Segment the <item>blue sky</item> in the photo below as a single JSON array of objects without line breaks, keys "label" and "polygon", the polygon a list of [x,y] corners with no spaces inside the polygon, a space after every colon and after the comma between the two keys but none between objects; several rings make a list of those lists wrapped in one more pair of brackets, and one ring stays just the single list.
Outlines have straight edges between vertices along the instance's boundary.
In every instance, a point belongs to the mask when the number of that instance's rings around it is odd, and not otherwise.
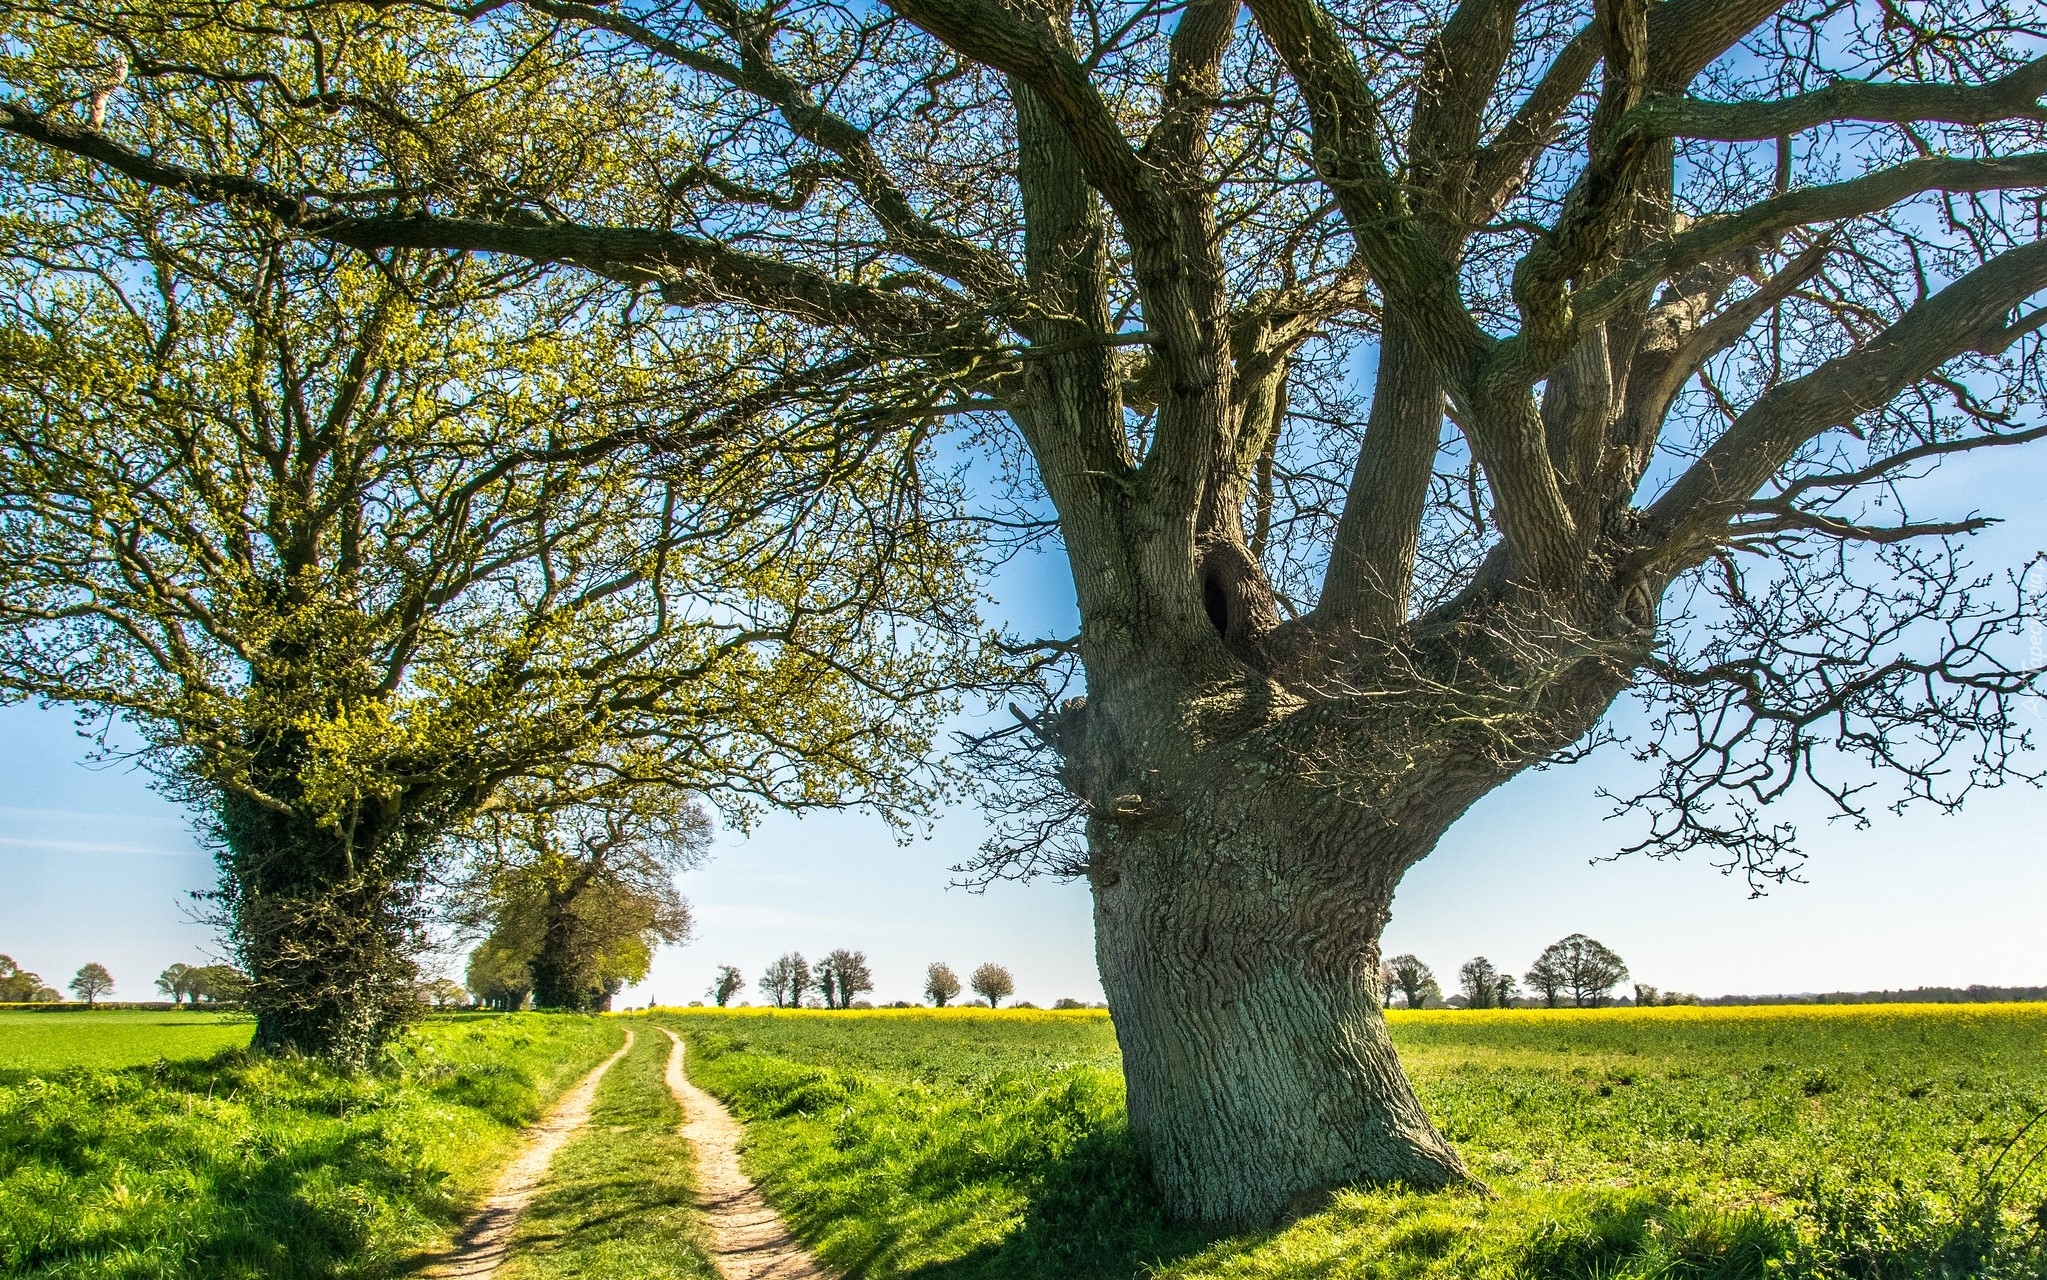
[{"label": "blue sky", "polygon": [[[1704,995],[1972,983],[2047,984],[2047,793],[2022,785],[1981,796],[1956,818],[1922,811],[1863,830],[1805,821],[1808,884],[1786,886],[1759,901],[1702,862],[1593,861],[1624,841],[1594,791],[1635,777],[1624,754],[1608,750],[1577,766],[1527,775],[1481,802],[1400,888],[1386,946],[1417,953],[1446,977],[1476,953],[1518,973],[1549,940],[1579,930],[1619,950],[1640,980]],[[752,978],[781,951],[859,947],[872,958],[880,999],[917,998],[925,964],[943,959],[959,970],[992,959],[1015,972],[1019,996],[1043,1004],[1062,996],[1099,999],[1085,887],[1048,881],[972,893],[951,886],[949,869],[978,847],[984,827],[971,807],[946,812],[926,837],[898,845],[880,821],[858,815],[771,818],[750,838],[722,837],[710,862],[682,879],[699,917],[695,940],[660,954],[649,980],[626,998],[677,1003],[701,996],[717,964],[737,964]],[[95,959],[113,969],[120,997],[145,998],[163,966],[215,954],[187,895],[210,884],[211,868],[180,813],[132,770],[87,767],[67,713],[22,706],[0,709],[0,951],[54,980]],[[1979,509],[2009,517],[1975,547],[1983,565],[2017,564],[2047,544],[2047,450],[1951,467],[1919,490],[1916,515]],[[1016,563],[998,583],[1005,611],[1024,629],[1055,631],[1071,612],[1070,584],[1056,555]]]}]

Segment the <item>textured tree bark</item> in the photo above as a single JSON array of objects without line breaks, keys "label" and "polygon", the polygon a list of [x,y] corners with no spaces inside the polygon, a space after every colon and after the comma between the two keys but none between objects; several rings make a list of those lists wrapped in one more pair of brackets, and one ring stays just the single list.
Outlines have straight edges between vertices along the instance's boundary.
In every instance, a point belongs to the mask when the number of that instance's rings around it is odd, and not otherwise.
[{"label": "textured tree bark", "polygon": [[[1230,1226],[1261,1225],[1314,1206],[1333,1189],[1358,1182],[1434,1189],[1473,1182],[1456,1153],[1432,1125],[1405,1078],[1384,1023],[1379,941],[1400,879],[1482,795],[1587,733],[1625,686],[1645,634],[1614,614],[1599,636],[1568,619],[1502,615],[1497,624],[1438,631],[1418,624],[1386,644],[1346,631],[1279,630],[1253,644],[1272,666],[1228,669],[1226,634],[1191,637],[1177,660],[1164,642],[1130,666],[1095,662],[1087,701],[1070,706],[1047,730],[1066,761],[1066,784],[1089,800],[1089,862],[1099,965],[1123,1054],[1130,1123],[1170,1214]],[[1541,597],[1508,591],[1525,608]]]},{"label": "textured tree bark", "polygon": [[1094,878],[1097,954],[1122,1049],[1130,1119],[1169,1210],[1178,1218],[1255,1226],[1315,1206],[1329,1190],[1351,1182],[1394,1183],[1432,1189],[1469,1181],[1463,1164],[1430,1122],[1407,1083],[1388,1035],[1377,985],[1378,940],[1399,868],[1424,853],[1392,841],[1377,849],[1360,842],[1346,852],[1357,883],[1339,886],[1313,860],[1346,841],[1310,815],[1289,822],[1268,813],[1229,827],[1208,823],[1145,834],[1103,833],[1097,858],[1111,870]]},{"label": "textured tree bark", "polygon": [[[1430,1122],[1405,1079],[1387,1032],[1378,982],[1379,941],[1399,878],[1473,801],[1512,772],[1450,762],[1451,753],[1411,769],[1331,781],[1312,761],[1364,761],[1378,753],[1310,708],[1270,717],[1247,733],[1228,731],[1255,710],[1240,704],[1209,725],[1227,737],[1178,732],[1214,710],[1212,694],[1170,716],[1145,716],[1149,731],[1117,733],[1123,776],[1144,778],[1143,789],[1097,807],[1089,832],[1098,961],[1123,1054],[1130,1122],[1170,1213],[1185,1220],[1257,1226],[1311,1207],[1336,1186],[1361,1182],[1439,1188],[1471,1181],[1462,1162]],[[1098,721],[1088,736],[1109,747]]]},{"label": "textured tree bark", "polygon": [[534,1007],[583,1011],[593,1008],[598,993],[579,970],[574,934],[576,921],[572,909],[573,899],[552,893],[545,904],[543,930],[540,946],[531,964]]},{"label": "textured tree bark", "polygon": [[396,803],[365,805],[351,828],[338,832],[291,803],[302,795],[299,778],[306,746],[295,734],[284,734],[257,753],[265,774],[256,779],[269,804],[238,791],[222,791],[217,802],[219,898],[240,963],[250,980],[247,1004],[256,1017],[253,1048],[321,1056],[348,1066],[362,1066],[415,1009],[413,950],[418,938],[416,881],[408,877],[416,838],[401,821]]}]

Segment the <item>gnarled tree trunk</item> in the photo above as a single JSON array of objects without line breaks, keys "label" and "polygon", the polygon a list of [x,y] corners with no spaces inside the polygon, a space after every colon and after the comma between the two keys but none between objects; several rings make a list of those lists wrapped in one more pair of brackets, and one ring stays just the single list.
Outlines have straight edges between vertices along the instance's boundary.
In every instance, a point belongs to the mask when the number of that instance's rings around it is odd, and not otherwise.
[{"label": "gnarled tree trunk", "polygon": [[1405,646],[1368,665],[1347,643],[1311,659],[1312,639],[1282,631],[1261,664],[1218,663],[1212,638],[1206,662],[1189,657],[1182,671],[1236,671],[1204,683],[1154,675],[1102,681],[1052,727],[1072,786],[1090,798],[1088,848],[1099,966],[1123,1053],[1130,1122],[1169,1209],[1176,1217],[1225,1224],[1263,1224],[1312,1206],[1335,1187],[1362,1182],[1435,1189],[1471,1181],[1457,1154],[1434,1128],[1403,1074],[1383,1019],[1379,942],[1400,879],[1478,798],[1584,732],[1625,685],[1627,665],[1575,628],[1557,624],[1548,640],[1496,630]]},{"label": "gnarled tree trunk", "polygon": [[[1396,1182],[1429,1190],[1465,1180],[1464,1166],[1431,1124],[1407,1083],[1388,1035],[1378,982],[1379,938],[1398,871],[1427,851],[1428,834],[1359,830],[1366,822],[1329,822],[1327,813],[1286,814],[1246,787],[1195,818],[1138,829],[1106,824],[1095,840],[1094,904],[1098,958],[1123,1054],[1130,1120],[1173,1214],[1204,1221],[1261,1223],[1308,1205],[1319,1192],[1353,1181]],[[1328,873],[1332,862],[1349,873],[1342,884]]]}]

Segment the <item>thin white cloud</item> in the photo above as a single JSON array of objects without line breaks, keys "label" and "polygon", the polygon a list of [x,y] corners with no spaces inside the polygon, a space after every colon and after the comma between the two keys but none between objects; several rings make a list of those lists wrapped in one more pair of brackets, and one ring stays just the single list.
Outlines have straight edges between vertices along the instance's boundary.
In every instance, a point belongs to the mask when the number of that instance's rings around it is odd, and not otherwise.
[{"label": "thin white cloud", "polygon": [[45,838],[0,836],[0,848],[34,849],[68,853],[157,856],[187,858],[202,858],[206,856],[203,852],[193,849],[181,849],[89,841],[63,840]]}]

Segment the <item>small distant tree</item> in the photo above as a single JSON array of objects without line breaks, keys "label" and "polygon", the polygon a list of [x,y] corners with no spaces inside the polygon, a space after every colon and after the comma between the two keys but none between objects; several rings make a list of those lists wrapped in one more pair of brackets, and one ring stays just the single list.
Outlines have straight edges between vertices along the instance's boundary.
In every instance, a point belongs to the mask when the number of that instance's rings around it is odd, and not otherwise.
[{"label": "small distant tree", "polygon": [[1071,998],[1062,997],[1054,1001],[1051,1007],[1054,1010],[1081,1010],[1089,1007],[1086,1002]]},{"label": "small distant tree", "polygon": [[816,983],[827,1008],[848,1009],[857,995],[874,990],[871,974],[864,952],[836,949],[825,956],[818,964]]},{"label": "small distant tree", "polygon": [[944,962],[935,962],[928,966],[925,994],[936,1007],[942,1008],[959,995],[963,986],[953,970]]},{"label": "small distant tree", "polygon": [[516,1010],[524,1004],[532,989],[532,980],[528,952],[494,935],[480,943],[472,950],[467,967],[467,986],[479,1002],[493,1009],[507,1012]]},{"label": "small distant tree", "polygon": [[792,952],[784,955],[768,966],[758,984],[759,988],[776,1007],[799,1008],[804,997],[813,987],[812,967],[800,953]]},{"label": "small distant tree", "polygon": [[468,993],[463,986],[444,976],[439,976],[421,984],[420,993],[422,1000],[438,1010],[462,1007],[468,1003]]},{"label": "small distant tree", "polygon": [[111,993],[114,987],[114,979],[105,967],[97,963],[88,963],[78,970],[69,984],[71,990],[92,1007],[100,996]]},{"label": "small distant tree", "polygon": [[1440,988],[1430,968],[1411,953],[1393,957],[1386,965],[1391,984],[1402,992],[1409,1008],[1423,1008],[1430,998],[1440,998]]},{"label": "small distant tree", "polygon": [[1460,989],[1467,999],[1469,1008],[1479,1009],[1499,1007],[1499,982],[1502,975],[1487,957],[1478,956],[1461,966],[1459,972]]},{"label": "small distant tree", "polygon": [[727,1007],[733,996],[743,989],[744,981],[742,971],[732,965],[721,965],[708,992],[716,1007]]},{"label": "small distant tree", "polygon": [[1555,954],[1558,945],[1554,945],[1542,953],[1524,976],[1529,987],[1540,994],[1547,1008],[1558,1007],[1560,993],[1568,987],[1568,978]]},{"label": "small distant tree", "polygon": [[990,1009],[997,1007],[1000,1001],[1014,993],[1013,978],[1007,969],[993,963],[984,963],[976,968],[969,979],[973,991],[988,1001]]},{"label": "small distant tree", "polygon": [[38,974],[22,969],[10,956],[0,955],[0,1003],[21,1003],[38,1001],[38,991],[47,990]]},{"label": "small distant tree", "polygon": [[156,984],[159,991],[171,997],[174,1004],[184,1003],[190,995],[190,976],[196,967],[179,962],[169,966],[157,977]]},{"label": "small distant tree", "polygon": [[187,974],[187,985],[193,1003],[205,1002],[211,1004],[245,1004],[249,995],[250,980],[244,972],[233,965],[216,964],[196,967]]},{"label": "small distant tree", "polygon": [[[1551,1008],[1555,1006],[1557,993],[1567,989],[1571,994],[1577,1007],[1598,1007],[1616,985],[1629,979],[1628,969],[1619,956],[1597,941],[1582,934],[1575,933],[1552,944],[1543,953],[1529,973],[1530,983],[1543,988]],[[1537,969],[1547,975],[1542,983],[1536,980]]]},{"label": "small distant tree", "polygon": [[1501,973],[1496,978],[1494,997],[1495,1008],[1510,1009],[1517,994],[1517,981],[1511,974]]},{"label": "small distant tree", "polygon": [[1638,1007],[1652,1007],[1660,1003],[1660,993],[1657,986],[1639,983],[1633,984],[1634,1003]]}]

